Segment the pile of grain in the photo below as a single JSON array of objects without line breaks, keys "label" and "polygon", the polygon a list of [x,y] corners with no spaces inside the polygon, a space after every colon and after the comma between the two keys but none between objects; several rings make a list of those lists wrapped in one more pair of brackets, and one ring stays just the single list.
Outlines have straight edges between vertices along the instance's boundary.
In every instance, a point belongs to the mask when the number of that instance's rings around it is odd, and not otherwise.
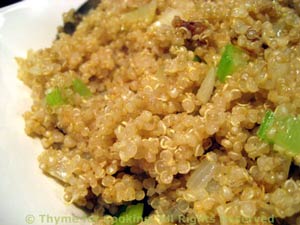
[{"label": "pile of grain", "polygon": [[[300,224],[300,181],[287,177],[291,163],[300,164],[300,159],[296,157],[292,159],[273,150],[272,146],[257,138],[256,132],[267,109],[274,109],[279,106],[284,107],[292,113],[300,114],[300,19],[293,10],[282,6],[277,1],[263,0],[217,0],[213,1],[199,0],[195,1],[185,0],[103,0],[97,9],[89,13],[79,25],[73,36],[62,33],[50,48],[28,53],[27,59],[19,59],[19,77],[32,89],[33,107],[25,113],[26,133],[31,136],[40,138],[44,149],[39,159],[41,169],[65,184],[65,200],[90,209],[101,215],[106,208],[115,214],[118,205],[128,204],[132,201],[146,198],[154,210],[150,219],[151,224],[175,224],[179,215],[191,219],[200,214],[213,217],[222,224],[230,224],[223,220],[228,217],[251,218],[275,216],[281,218],[290,217],[291,223]],[[238,46],[249,54],[249,63],[222,83],[216,79],[206,81],[207,73],[217,67],[224,46],[229,43]],[[69,99],[68,103],[55,107],[48,106],[44,97],[52,88],[61,88]],[[70,88],[75,78],[80,78],[92,92],[92,97],[84,98]],[[204,183],[187,185],[192,173],[199,167],[206,168],[209,175]],[[197,33],[175,20],[199,22],[205,28]],[[167,215],[175,220],[165,221],[159,215]],[[98,224],[111,223],[102,219]],[[193,60],[196,54],[201,60]]]}]

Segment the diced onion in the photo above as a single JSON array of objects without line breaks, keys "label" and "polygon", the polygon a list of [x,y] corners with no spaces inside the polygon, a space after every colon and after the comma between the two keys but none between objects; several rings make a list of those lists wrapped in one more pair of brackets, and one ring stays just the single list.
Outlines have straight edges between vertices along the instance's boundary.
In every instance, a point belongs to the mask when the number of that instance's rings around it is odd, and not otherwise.
[{"label": "diced onion", "polygon": [[159,18],[152,26],[157,27],[161,26],[162,25],[166,25],[171,26],[172,24],[172,22],[175,16],[182,16],[182,13],[177,9],[172,8],[168,8],[163,12],[162,13]]},{"label": "diced onion", "polygon": [[147,4],[142,6],[135,10],[122,15],[121,18],[121,20],[126,28],[130,26],[139,22],[143,22],[148,24],[152,22],[153,21],[156,14],[157,4],[156,0],[152,0],[151,2]]},{"label": "diced onion", "polygon": [[213,92],[216,78],[216,72],[215,68],[211,68],[203,81],[197,93],[197,99],[203,104],[207,103],[209,100]]},{"label": "diced onion", "polygon": [[209,182],[210,181],[211,181],[213,177],[216,172],[217,167],[217,163],[216,162],[212,162],[206,159],[204,159],[200,164],[198,168],[192,173],[187,182],[187,188],[191,190],[197,190],[201,188],[205,188]]}]

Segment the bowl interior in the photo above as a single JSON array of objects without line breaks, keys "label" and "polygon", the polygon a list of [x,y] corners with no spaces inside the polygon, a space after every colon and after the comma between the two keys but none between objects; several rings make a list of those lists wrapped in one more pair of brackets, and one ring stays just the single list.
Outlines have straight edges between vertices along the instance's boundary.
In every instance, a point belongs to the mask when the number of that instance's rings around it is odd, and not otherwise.
[{"label": "bowl interior", "polygon": [[[32,49],[36,50],[50,46],[56,35],[58,25],[62,24],[62,14],[72,8],[76,8],[82,4],[84,0],[61,1],[59,0],[30,0],[0,9],[0,101],[1,105],[0,110],[0,147],[2,155],[0,158],[0,173],[1,177],[0,188],[0,194],[1,198],[0,207],[1,215],[0,220],[0,224],[12,225],[29,224],[55,224],[55,218],[59,219],[61,224],[72,224],[69,220],[74,216],[81,216],[79,224],[89,223],[84,219],[84,213],[79,209],[71,205],[66,205],[63,200],[63,187],[52,179],[44,175],[38,167],[37,157],[43,149],[39,141],[26,136],[24,129],[24,123],[22,115],[29,108],[31,104],[30,92],[17,77],[17,67],[14,57],[25,57],[28,50]],[[62,222],[64,217],[69,219]]]}]

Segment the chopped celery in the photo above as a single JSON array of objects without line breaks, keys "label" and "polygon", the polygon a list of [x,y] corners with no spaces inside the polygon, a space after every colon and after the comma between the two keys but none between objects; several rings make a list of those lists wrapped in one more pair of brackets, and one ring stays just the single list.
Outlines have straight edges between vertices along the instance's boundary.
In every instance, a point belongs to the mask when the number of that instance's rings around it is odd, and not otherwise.
[{"label": "chopped celery", "polygon": [[128,206],[125,211],[121,213],[114,223],[114,225],[136,225],[140,223],[143,219],[143,214],[144,206],[142,203],[138,203],[140,204]]},{"label": "chopped celery", "polygon": [[247,61],[245,58],[245,53],[239,48],[231,44],[228,44],[225,48],[218,66],[217,72],[217,76],[218,78],[221,82],[225,82],[227,76],[232,74],[233,73],[239,68],[247,63]]},{"label": "chopped celery", "polygon": [[296,155],[300,154],[300,117],[290,116],[292,115],[286,116],[276,116],[273,112],[269,111],[266,114],[257,134],[261,139],[274,144],[285,150],[286,153],[290,155]]},{"label": "chopped celery", "polygon": [[56,88],[54,89],[46,95],[46,103],[50,106],[56,106],[64,104],[65,102],[62,96],[62,94],[60,90],[61,89]]},{"label": "chopped celery", "polygon": [[274,135],[274,137],[272,137],[274,143],[283,148],[293,155],[297,155],[300,154],[300,117],[296,117],[290,116],[289,117],[278,119],[274,124],[274,128],[276,131]]},{"label": "chopped celery", "polygon": [[267,111],[261,125],[260,126],[258,131],[257,134],[261,139],[266,140],[267,140],[267,133],[268,131],[271,127],[274,121],[274,114],[271,110]]},{"label": "chopped celery", "polygon": [[84,97],[88,97],[91,96],[91,93],[89,89],[82,81],[83,80],[78,79],[74,79],[76,80],[73,80],[73,87],[74,91],[78,93],[80,95]]}]

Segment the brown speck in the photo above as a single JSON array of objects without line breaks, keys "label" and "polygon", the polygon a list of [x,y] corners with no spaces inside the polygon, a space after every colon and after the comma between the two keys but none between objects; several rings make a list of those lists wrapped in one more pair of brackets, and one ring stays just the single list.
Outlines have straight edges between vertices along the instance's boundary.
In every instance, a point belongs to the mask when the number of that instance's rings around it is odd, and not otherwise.
[{"label": "brown speck", "polygon": [[184,27],[190,31],[192,35],[192,36],[197,34],[201,34],[209,27],[203,22],[197,21],[195,22],[191,21],[191,22],[183,20],[178,16],[175,16],[172,23],[175,28]]}]

